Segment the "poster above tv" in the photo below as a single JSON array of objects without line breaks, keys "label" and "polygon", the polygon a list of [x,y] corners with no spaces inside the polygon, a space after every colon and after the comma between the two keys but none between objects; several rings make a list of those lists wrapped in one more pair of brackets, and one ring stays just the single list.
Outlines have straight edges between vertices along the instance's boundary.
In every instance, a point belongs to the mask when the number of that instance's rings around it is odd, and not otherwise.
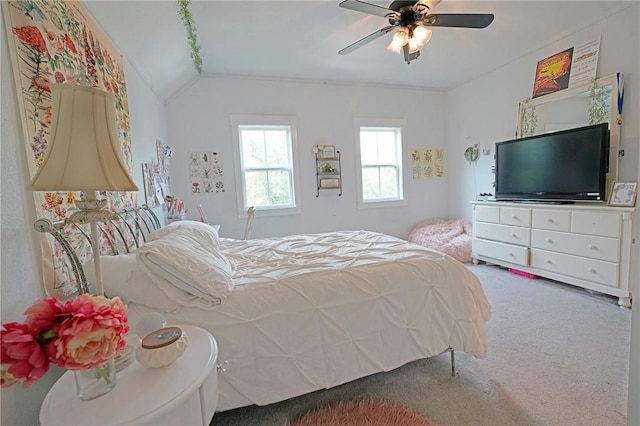
[{"label": "poster above tv", "polygon": [[535,98],[562,90],[588,83],[596,77],[597,65],[600,42],[600,38],[597,38],[581,44],[564,50],[539,61],[537,64],[532,97]]}]

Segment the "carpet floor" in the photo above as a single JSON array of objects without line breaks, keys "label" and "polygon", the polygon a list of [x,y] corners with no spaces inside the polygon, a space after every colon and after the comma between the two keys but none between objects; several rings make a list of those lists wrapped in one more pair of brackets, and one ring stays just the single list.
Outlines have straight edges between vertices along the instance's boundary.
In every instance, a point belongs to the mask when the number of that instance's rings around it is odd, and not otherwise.
[{"label": "carpet floor", "polygon": [[390,372],[377,374],[330,389],[315,392],[264,407],[252,406],[216,413],[211,424],[216,426],[231,425],[255,426],[284,425],[288,419],[299,417],[317,406],[355,399],[371,398],[391,401],[415,411],[440,425],[584,425],[613,426],[626,424],[626,413],[630,340],[631,311],[618,307],[616,298],[590,292],[571,286],[544,279],[528,279],[494,266],[468,264],[468,268],[480,278],[492,308],[492,318],[487,324],[489,337],[488,354],[485,359],[478,359],[456,351],[457,378],[450,375],[450,358],[448,354],[410,363]]}]

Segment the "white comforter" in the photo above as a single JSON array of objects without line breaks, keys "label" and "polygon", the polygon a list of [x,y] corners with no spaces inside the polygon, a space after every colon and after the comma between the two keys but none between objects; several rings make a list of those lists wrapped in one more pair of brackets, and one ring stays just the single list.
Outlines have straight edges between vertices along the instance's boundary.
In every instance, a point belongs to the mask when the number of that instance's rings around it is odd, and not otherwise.
[{"label": "white comforter", "polygon": [[[165,314],[172,324],[188,323],[203,327],[213,334],[219,345],[219,363],[229,362],[226,371],[219,371],[220,411],[253,404],[264,405],[320,389],[332,387],[377,372],[391,370],[411,361],[436,355],[450,347],[481,358],[485,356],[487,341],[485,323],[490,317],[490,308],[478,279],[463,265],[449,256],[382,234],[364,231],[352,231],[244,241],[220,238],[220,251],[237,265],[233,278],[234,288],[223,303],[211,311],[184,306],[177,315]],[[130,314],[133,319],[149,311],[145,306],[129,303]]]}]

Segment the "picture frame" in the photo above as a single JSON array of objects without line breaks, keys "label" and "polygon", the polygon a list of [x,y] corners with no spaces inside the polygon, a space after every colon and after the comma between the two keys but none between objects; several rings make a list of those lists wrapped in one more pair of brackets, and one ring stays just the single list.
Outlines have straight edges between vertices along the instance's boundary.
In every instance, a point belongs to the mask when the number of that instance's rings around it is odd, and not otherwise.
[{"label": "picture frame", "polygon": [[319,152],[319,158],[324,159],[332,159],[336,157],[336,150],[334,145],[325,145],[323,149]]},{"label": "picture frame", "polygon": [[613,206],[617,206],[634,207],[635,205],[637,194],[637,181],[625,182],[614,181],[612,184],[611,190],[609,194],[608,205]]},{"label": "picture frame", "polygon": [[321,179],[320,180],[320,188],[323,189],[335,189],[339,188],[340,184],[340,182],[338,178],[323,178]]},{"label": "picture frame", "polygon": [[162,181],[161,177],[158,173],[158,166],[152,162],[153,163],[142,163],[143,186],[145,197],[145,204],[151,207],[157,206],[164,202],[164,198],[160,184]]}]

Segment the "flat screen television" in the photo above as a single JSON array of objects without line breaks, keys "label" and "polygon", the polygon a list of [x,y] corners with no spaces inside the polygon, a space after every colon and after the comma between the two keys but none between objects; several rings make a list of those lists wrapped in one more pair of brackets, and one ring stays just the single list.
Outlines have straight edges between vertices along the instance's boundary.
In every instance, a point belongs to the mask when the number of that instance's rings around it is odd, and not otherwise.
[{"label": "flat screen television", "polygon": [[496,179],[496,200],[568,203],[579,201],[605,201],[606,177],[608,166],[609,136],[608,123],[593,125],[496,143],[495,167]]}]

